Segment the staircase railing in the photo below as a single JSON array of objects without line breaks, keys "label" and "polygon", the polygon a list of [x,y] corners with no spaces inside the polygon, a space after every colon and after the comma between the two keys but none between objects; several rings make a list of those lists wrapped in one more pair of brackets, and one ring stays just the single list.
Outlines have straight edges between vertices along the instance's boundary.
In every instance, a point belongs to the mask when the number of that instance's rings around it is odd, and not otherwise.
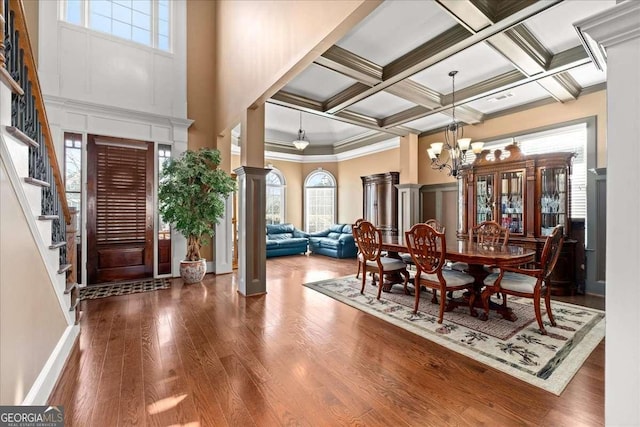
[{"label": "staircase railing", "polygon": [[54,244],[67,241],[67,245],[59,245],[61,271],[66,272],[67,290],[72,296],[72,308],[77,311],[75,282],[76,272],[75,254],[67,254],[67,248],[75,250],[75,233],[68,234],[67,231],[75,231],[75,210],[69,208],[66,196],[64,182],[56,155],[54,143],[48,120],[26,23],[24,8],[21,0],[0,0],[0,17],[4,23],[4,33],[0,39],[0,78],[9,84],[13,91],[12,98],[12,126],[37,143],[29,146],[29,176],[50,185],[42,187],[42,215],[52,219],[52,240]]}]

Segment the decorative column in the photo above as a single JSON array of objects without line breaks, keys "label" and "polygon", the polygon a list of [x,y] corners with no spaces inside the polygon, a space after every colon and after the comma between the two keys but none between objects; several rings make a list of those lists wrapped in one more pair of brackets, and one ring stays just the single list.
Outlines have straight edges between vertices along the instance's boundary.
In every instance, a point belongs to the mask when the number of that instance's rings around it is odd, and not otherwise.
[{"label": "decorative column", "polygon": [[240,141],[242,166],[234,170],[238,178],[238,291],[245,296],[266,294],[266,221],[265,217],[266,201],[266,176],[270,169],[264,169],[264,118],[265,108],[262,104],[246,110],[242,120]]},{"label": "decorative column", "polygon": [[398,235],[404,239],[404,233],[410,229],[412,225],[420,221],[420,191],[421,185],[417,184],[418,180],[419,163],[418,146],[418,134],[410,134],[400,138],[400,174],[399,179],[400,183],[396,185],[398,192]]},{"label": "decorative column", "polygon": [[635,186],[640,182],[640,147],[637,142],[640,131],[640,1],[624,1],[599,14],[574,24],[586,37],[588,47],[597,54],[600,47],[590,41],[594,40],[606,49],[607,87],[607,184],[606,297],[605,420],[605,425],[640,425],[640,327],[638,309],[640,302],[640,288],[637,283],[640,272],[640,194]]},{"label": "decorative column", "polygon": [[421,184],[397,184],[396,187],[398,190],[398,232],[400,237],[404,238],[404,233],[410,229],[415,224],[421,221],[420,214],[420,192]]}]

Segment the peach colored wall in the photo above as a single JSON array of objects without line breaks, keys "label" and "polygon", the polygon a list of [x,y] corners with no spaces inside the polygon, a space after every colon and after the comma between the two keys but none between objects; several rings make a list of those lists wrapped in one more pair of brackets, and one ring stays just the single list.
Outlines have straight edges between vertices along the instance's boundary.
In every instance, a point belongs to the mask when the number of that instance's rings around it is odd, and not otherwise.
[{"label": "peach colored wall", "polygon": [[218,132],[230,127],[238,121],[243,111],[257,101],[264,102],[316,58],[348,32],[352,27],[380,4],[379,0],[346,0],[329,2],[321,1],[244,1],[188,2],[190,3],[215,3],[216,9],[215,24],[215,36],[214,40],[202,38],[209,43],[215,43],[218,57],[215,95],[217,104],[216,120]]},{"label": "peach colored wall", "polygon": [[340,178],[338,188],[338,223],[353,223],[357,219],[362,217],[362,202],[363,198],[362,189],[362,181],[360,177],[366,175],[394,171],[399,171],[400,165],[400,148],[394,149],[362,157],[343,161],[337,164]]},{"label": "peach colored wall", "polygon": [[22,403],[65,330],[67,324],[49,277],[16,194],[11,186],[3,163],[0,162],[0,229],[3,235],[0,244],[0,405],[16,405]]},{"label": "peach colored wall", "polygon": [[[528,130],[591,116],[597,116],[597,167],[606,167],[606,92],[604,90],[582,96],[575,101],[564,103],[553,103],[489,120],[477,125],[470,125],[465,127],[465,135],[475,140],[480,140],[495,138],[505,134],[518,133],[524,133]],[[419,140],[419,163],[425,166],[420,168],[419,177],[419,183],[432,184],[455,181],[454,179],[441,172],[432,169],[428,166],[430,162],[427,155],[426,150],[432,142],[441,141],[443,137],[442,133],[425,136]]]}]

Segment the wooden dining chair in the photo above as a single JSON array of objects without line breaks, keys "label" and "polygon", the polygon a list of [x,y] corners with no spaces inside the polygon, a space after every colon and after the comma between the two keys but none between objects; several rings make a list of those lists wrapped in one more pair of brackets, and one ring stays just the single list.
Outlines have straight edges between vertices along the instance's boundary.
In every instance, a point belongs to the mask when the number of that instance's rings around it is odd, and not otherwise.
[{"label": "wooden dining chair", "polygon": [[[436,219],[429,219],[424,223],[431,226],[437,231],[441,233],[445,233],[446,229],[447,228]],[[404,253],[400,255],[402,259],[406,264],[410,266],[414,266],[415,265],[412,258],[410,254],[406,253]]]},{"label": "wooden dining chair", "polygon": [[[470,241],[475,241],[479,244],[492,245],[507,245],[509,237],[509,230],[498,223],[494,221],[486,221],[474,227],[470,228],[468,235]],[[460,271],[468,271],[468,264],[463,262],[457,262],[452,265],[452,269]],[[485,266],[485,268],[490,273],[498,272],[494,266]]]},{"label": "wooden dining chair", "polygon": [[[482,300],[486,318],[488,318],[490,296],[495,293],[500,293],[529,298],[533,298],[533,302],[536,318],[540,331],[543,335],[547,334],[542,322],[540,303],[541,297],[544,296],[547,314],[552,325],[556,326],[550,304],[551,289],[549,279],[557,262],[564,240],[563,227],[559,224],[547,238],[544,245],[540,261],[535,268],[505,267],[501,268],[499,273],[492,274],[485,279],[485,287],[482,293]],[[503,297],[503,305],[506,305],[506,298]]]},{"label": "wooden dining chair", "polygon": [[358,257],[359,269],[362,267],[362,284],[361,293],[364,293],[367,271],[372,272],[372,285],[376,284],[376,272],[379,276],[378,281],[378,286],[377,299],[380,299],[385,274],[395,273],[403,275],[404,281],[403,285],[405,293],[409,293],[407,287],[409,275],[403,260],[382,255],[382,232],[369,221],[364,220],[360,222],[352,225],[353,233],[355,240],[360,252],[360,256]]},{"label": "wooden dining chair", "polygon": [[[452,270],[444,270],[446,250],[446,241],[444,233],[438,231],[431,226],[423,223],[414,225],[405,235],[406,244],[416,266],[415,287],[415,298],[414,313],[418,312],[420,296],[420,290],[421,286],[440,291],[441,296],[438,323],[442,323],[446,304],[445,292],[467,289],[473,295],[473,277],[463,272]],[[470,313],[473,313],[473,296],[470,301]]]}]

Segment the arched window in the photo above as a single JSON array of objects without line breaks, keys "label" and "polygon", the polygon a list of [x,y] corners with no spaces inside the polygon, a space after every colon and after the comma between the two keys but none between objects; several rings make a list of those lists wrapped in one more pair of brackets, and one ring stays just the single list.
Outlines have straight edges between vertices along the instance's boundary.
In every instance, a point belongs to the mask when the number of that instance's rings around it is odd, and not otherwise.
[{"label": "arched window", "polygon": [[336,181],[332,174],[322,169],[319,169],[309,174],[305,181],[305,230],[310,233],[324,230],[336,222],[337,191],[336,190]]},{"label": "arched window", "polygon": [[276,169],[272,169],[266,176],[266,224],[278,224],[286,222],[284,214],[285,210],[285,182],[284,177],[280,171]]}]

